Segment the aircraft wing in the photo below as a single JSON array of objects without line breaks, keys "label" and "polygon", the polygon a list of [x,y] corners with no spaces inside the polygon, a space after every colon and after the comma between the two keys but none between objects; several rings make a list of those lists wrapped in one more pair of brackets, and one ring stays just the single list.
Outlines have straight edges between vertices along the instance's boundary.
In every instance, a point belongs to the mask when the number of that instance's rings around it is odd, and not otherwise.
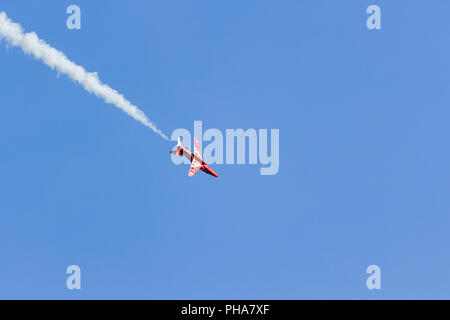
[{"label": "aircraft wing", "polygon": [[195,175],[195,174],[198,170],[202,168],[202,160],[201,153],[198,141],[196,137],[194,137],[194,154],[195,156],[193,160],[192,161],[188,176],[192,176]]},{"label": "aircraft wing", "polygon": [[198,160],[194,158],[194,160],[192,161],[188,175],[191,176],[195,175],[196,172],[200,169],[201,169],[202,165]]}]

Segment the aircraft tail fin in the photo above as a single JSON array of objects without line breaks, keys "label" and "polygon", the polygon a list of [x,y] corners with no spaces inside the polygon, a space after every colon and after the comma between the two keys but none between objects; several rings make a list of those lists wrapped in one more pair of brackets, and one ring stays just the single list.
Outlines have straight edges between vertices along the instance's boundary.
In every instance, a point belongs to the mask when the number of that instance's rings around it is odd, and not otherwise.
[{"label": "aircraft tail fin", "polygon": [[181,142],[181,138],[179,137],[178,136],[177,148],[174,150],[169,152],[176,155],[183,155],[183,147]]}]

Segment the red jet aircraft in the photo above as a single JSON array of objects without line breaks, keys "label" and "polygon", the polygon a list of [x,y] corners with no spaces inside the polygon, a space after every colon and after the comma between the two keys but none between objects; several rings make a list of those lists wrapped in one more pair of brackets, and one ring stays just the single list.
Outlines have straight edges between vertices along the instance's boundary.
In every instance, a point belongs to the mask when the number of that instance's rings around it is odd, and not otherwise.
[{"label": "red jet aircraft", "polygon": [[194,137],[194,153],[190,152],[188,148],[182,146],[180,137],[178,137],[177,149],[170,152],[172,154],[183,156],[183,155],[191,162],[191,166],[188,175],[193,176],[199,169],[206,173],[215,176],[213,177],[218,177],[218,174],[209,167],[203,160],[201,156],[201,153],[197,138]]}]

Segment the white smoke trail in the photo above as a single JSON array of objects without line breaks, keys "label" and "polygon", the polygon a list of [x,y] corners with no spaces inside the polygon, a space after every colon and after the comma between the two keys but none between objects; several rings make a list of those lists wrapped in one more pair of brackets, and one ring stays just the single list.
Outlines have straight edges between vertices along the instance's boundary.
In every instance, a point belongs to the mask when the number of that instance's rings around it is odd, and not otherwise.
[{"label": "white smoke trail", "polygon": [[89,92],[94,94],[98,97],[103,99],[107,103],[112,104],[122,110],[135,119],[151,129],[165,139],[169,138],[159,130],[147,117],[143,112],[133,105],[121,94],[107,85],[101,82],[95,72],[86,72],[84,68],[69,60],[64,53],[53,48],[44,41],[39,39],[35,32],[24,33],[23,28],[17,23],[12,22],[3,10],[0,14],[0,41],[4,38],[9,45],[19,47],[27,54],[29,54],[40,60],[52,69],[56,69],[60,73],[68,75],[70,78],[79,83]]}]

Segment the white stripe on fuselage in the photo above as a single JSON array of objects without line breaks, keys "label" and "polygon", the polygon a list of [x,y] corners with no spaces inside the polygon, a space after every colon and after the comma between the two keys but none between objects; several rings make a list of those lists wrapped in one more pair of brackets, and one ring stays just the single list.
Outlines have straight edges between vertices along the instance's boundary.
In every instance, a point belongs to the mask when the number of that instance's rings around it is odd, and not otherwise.
[{"label": "white stripe on fuselage", "polygon": [[203,161],[198,155],[194,154],[187,149],[188,148],[182,147],[182,151],[184,156],[191,162],[193,162],[194,158],[201,164],[203,164]]}]

